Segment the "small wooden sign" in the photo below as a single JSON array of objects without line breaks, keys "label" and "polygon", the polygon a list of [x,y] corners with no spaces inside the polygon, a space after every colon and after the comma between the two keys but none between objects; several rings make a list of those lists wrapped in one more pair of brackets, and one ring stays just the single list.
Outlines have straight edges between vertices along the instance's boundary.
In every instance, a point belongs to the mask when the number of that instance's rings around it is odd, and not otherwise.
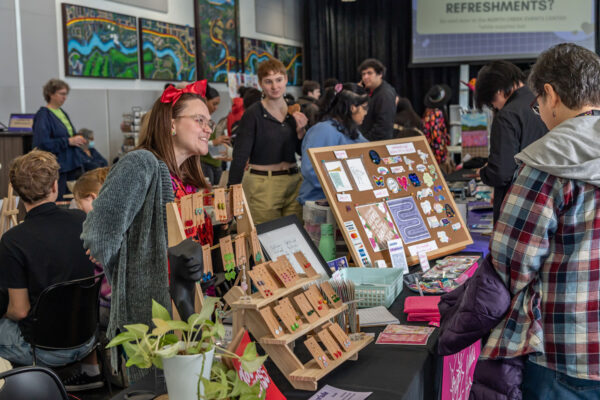
[{"label": "small wooden sign", "polygon": [[322,291],[324,292],[329,304],[331,304],[335,309],[343,307],[343,303],[341,299],[337,294],[329,282],[325,281],[323,282],[322,282],[320,286]]},{"label": "small wooden sign", "polygon": [[270,332],[274,337],[279,337],[283,335],[284,331],[279,322],[274,315],[272,311],[271,307],[267,306],[259,310],[260,314],[267,325]]},{"label": "small wooden sign", "polygon": [[350,350],[352,346],[352,342],[341,327],[336,323],[331,323],[327,328],[339,344],[341,346],[342,350],[346,352]]},{"label": "small wooden sign", "polygon": [[256,229],[253,229],[250,233],[250,241],[254,262],[257,264],[262,263],[265,261],[264,257],[258,237]]},{"label": "small wooden sign", "polygon": [[234,240],[235,246],[236,265],[241,266],[248,263],[246,247],[246,241],[244,235],[237,235]]},{"label": "small wooden sign", "polygon": [[241,184],[231,185],[232,209],[233,215],[237,217],[244,213],[244,209],[243,192]]},{"label": "small wooden sign", "polygon": [[341,358],[343,354],[340,348],[329,332],[328,330],[324,329],[316,333],[317,335],[333,359]]},{"label": "small wooden sign", "polygon": [[199,191],[192,195],[192,204],[195,222],[195,226],[202,226],[205,222],[204,199],[203,193]]},{"label": "small wooden sign", "polygon": [[212,275],[213,271],[212,260],[210,245],[207,244],[202,246],[203,262],[203,270],[205,274],[211,273]]}]

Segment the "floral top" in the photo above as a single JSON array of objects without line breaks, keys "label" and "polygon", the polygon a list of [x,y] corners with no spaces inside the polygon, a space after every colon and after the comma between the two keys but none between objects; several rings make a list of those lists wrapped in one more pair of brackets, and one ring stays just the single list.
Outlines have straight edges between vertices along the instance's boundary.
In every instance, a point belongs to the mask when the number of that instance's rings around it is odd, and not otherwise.
[{"label": "floral top", "polygon": [[[205,218],[203,226],[194,226],[186,230],[186,237],[191,237],[196,241],[202,245],[208,244],[212,246],[214,234],[211,220],[205,210],[204,211]],[[175,200],[178,204],[181,197],[198,192],[198,188],[188,184],[184,184],[178,177],[171,175],[171,179]],[[210,197],[204,197],[204,205],[211,205],[206,202],[210,202]]]},{"label": "floral top", "polygon": [[427,108],[423,117],[424,133],[438,164],[445,162],[448,154],[447,146],[450,145],[450,137],[446,125],[442,111],[438,109]]}]

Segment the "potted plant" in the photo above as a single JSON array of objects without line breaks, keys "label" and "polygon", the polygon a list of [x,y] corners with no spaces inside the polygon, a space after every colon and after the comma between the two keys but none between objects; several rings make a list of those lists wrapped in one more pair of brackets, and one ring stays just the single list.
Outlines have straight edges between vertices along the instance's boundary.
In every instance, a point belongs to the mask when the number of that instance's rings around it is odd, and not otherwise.
[{"label": "potted plant", "polygon": [[[187,321],[174,321],[167,310],[153,299],[152,308],[152,320],[155,326],[152,330],[145,324],[124,325],[125,330],[110,341],[107,347],[122,345],[128,357],[127,367],[134,365],[140,368],[149,368],[153,366],[164,370],[170,400],[187,400],[204,397],[204,387],[202,378],[209,380],[216,348],[221,356],[236,358],[241,362],[243,369],[251,373],[260,368],[266,358],[257,356],[255,345],[249,346],[241,357],[236,354],[216,345],[216,341],[224,337],[225,329],[217,317],[213,323],[211,316],[218,311],[219,298],[213,297],[206,297],[200,313],[192,314]],[[181,338],[174,334],[173,330],[181,332]]]},{"label": "potted plant", "polygon": [[[210,380],[203,377],[201,379],[204,386],[204,395],[200,396],[204,400],[253,400],[264,399],[266,396],[266,391],[261,388],[260,380],[251,386],[241,379],[236,370],[228,368],[223,362],[218,361],[213,364],[211,371]],[[254,343],[250,343],[247,348],[252,346],[254,352],[256,352]]]}]

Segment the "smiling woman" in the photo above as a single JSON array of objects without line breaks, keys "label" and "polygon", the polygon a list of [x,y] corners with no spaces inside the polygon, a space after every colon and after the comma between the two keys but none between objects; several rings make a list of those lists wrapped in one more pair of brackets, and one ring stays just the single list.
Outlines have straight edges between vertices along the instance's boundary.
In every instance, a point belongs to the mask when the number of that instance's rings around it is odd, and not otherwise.
[{"label": "smiling woman", "polygon": [[[90,257],[103,265],[112,289],[112,301],[107,335],[111,338],[126,324],[151,322],[152,298],[169,309],[170,305],[168,286],[167,257],[167,240],[165,206],[174,199],[207,188],[200,164],[200,156],[208,153],[208,139],[212,131],[210,117],[204,98],[206,81],[193,83],[182,90],[168,86],[150,111],[147,129],[142,132],[138,149],[128,153],[112,168],[84,224],[82,239]],[[205,224],[189,233],[201,244],[213,244],[213,231],[210,218],[205,214]],[[138,380],[144,372],[137,370],[130,371],[130,379]]]}]

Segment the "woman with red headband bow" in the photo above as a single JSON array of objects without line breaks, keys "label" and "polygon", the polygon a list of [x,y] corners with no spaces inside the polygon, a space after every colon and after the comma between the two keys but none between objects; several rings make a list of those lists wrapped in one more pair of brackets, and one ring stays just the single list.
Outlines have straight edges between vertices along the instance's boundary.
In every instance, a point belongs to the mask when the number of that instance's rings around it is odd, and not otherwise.
[{"label": "woman with red headband bow", "polygon": [[[205,100],[206,80],[179,89],[169,86],[154,104],[150,113],[147,128],[141,135],[137,149],[126,154],[111,170],[84,224],[82,239],[90,257],[103,266],[112,288],[112,301],[107,335],[111,338],[127,324],[138,323],[151,324],[152,298],[169,309],[171,305],[168,282],[167,255],[166,204],[185,195],[207,187],[201,168],[200,156],[208,153],[208,142],[213,126]],[[190,232],[202,244],[212,244],[213,234],[210,218],[206,217],[205,224],[199,231]],[[136,380],[143,376],[143,370],[133,369],[129,371],[130,379]]]}]

